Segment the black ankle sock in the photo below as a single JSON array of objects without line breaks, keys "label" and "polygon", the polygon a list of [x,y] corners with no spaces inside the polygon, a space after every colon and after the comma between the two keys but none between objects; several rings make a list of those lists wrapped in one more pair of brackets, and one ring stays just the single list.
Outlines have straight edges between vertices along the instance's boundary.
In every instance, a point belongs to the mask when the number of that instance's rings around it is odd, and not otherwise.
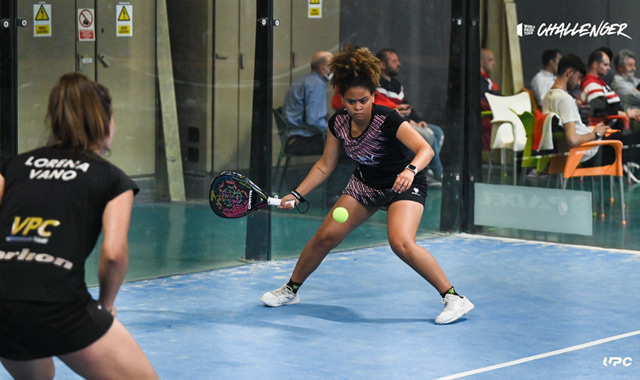
[{"label": "black ankle sock", "polygon": [[450,289],[443,293],[440,293],[440,294],[443,298],[448,294],[456,295],[459,296],[455,290],[453,286]]},{"label": "black ankle sock", "polygon": [[294,282],[290,279],[288,283],[287,284],[288,287],[292,290],[294,294],[297,293],[298,290],[302,284],[301,284]]}]

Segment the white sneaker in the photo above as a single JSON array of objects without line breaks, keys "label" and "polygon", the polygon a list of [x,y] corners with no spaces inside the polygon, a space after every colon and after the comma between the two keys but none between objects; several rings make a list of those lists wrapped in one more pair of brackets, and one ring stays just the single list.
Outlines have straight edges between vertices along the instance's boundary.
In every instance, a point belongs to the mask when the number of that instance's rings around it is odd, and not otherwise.
[{"label": "white sneaker", "polygon": [[435,324],[447,324],[455,321],[473,309],[474,305],[465,297],[451,294],[446,294],[442,301],[445,305],[443,310],[438,316],[435,320]]},{"label": "white sneaker", "polygon": [[277,307],[287,305],[297,304],[301,302],[297,294],[292,291],[291,288],[285,284],[277,289],[266,293],[261,297],[261,301],[266,305],[272,307]]}]

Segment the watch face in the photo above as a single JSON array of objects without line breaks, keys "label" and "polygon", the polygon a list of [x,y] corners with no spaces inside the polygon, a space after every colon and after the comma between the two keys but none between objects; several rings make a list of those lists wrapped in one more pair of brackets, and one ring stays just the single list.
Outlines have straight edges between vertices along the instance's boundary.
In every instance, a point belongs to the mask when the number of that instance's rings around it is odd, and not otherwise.
[{"label": "watch face", "polygon": [[407,168],[411,170],[415,170],[414,171],[416,170],[416,166],[415,166],[411,164],[407,165]]}]

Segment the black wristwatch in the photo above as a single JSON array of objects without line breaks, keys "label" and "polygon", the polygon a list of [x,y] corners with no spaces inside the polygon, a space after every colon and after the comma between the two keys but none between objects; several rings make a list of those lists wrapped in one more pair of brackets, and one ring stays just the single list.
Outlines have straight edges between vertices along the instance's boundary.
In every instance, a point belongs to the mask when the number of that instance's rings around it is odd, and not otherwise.
[{"label": "black wristwatch", "polygon": [[405,169],[407,169],[411,171],[416,175],[418,174],[418,171],[415,165],[410,164],[406,166]]},{"label": "black wristwatch", "polygon": [[602,138],[603,136],[602,134],[596,131],[595,134],[597,140],[598,138],[598,140]]}]

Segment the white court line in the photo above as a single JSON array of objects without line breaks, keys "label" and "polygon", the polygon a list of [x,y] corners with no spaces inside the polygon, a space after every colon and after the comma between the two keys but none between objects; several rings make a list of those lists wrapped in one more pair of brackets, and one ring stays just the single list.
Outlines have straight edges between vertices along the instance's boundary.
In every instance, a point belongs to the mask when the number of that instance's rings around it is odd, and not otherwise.
[{"label": "white court line", "polygon": [[541,354],[520,359],[495,365],[464,372],[443,377],[434,380],[451,380],[491,371],[524,363],[562,354],[582,349],[591,347],[609,342],[626,338],[637,335],[640,335],[640,330],[635,331],[598,340],[574,346]]},{"label": "white court line", "polygon": [[487,239],[497,240],[507,242],[517,242],[527,244],[537,244],[549,246],[559,246],[572,248],[576,248],[613,253],[620,253],[640,256],[640,251],[627,249],[615,248],[605,248],[596,246],[592,246],[575,244],[568,244],[552,242],[529,240],[514,238],[503,237],[462,233],[449,235],[465,238],[478,240]]}]

